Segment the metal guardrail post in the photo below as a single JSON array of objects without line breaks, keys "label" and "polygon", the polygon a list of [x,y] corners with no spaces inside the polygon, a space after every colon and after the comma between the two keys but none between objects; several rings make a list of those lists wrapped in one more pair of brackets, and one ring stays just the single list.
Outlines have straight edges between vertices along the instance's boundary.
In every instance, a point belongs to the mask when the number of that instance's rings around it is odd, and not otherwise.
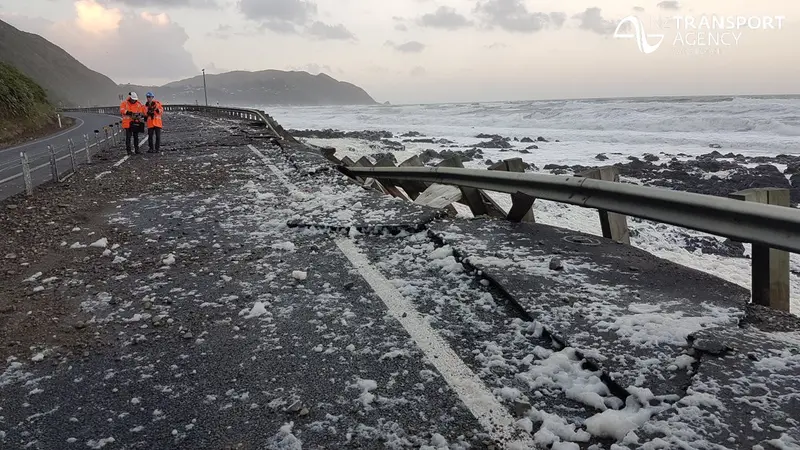
[{"label": "metal guardrail post", "polygon": [[[753,303],[779,310],[790,312],[790,255],[787,251],[773,249],[768,246],[760,244],[752,244],[752,263],[751,287]],[[785,207],[790,207],[790,190],[783,188],[754,188],[733,193],[728,197],[739,200]]]},{"label": "metal guardrail post", "polygon": [[57,162],[54,149],[51,144],[47,146],[49,152],[52,178],[54,182],[59,182],[58,173]]},{"label": "metal guardrail post", "polygon": [[20,152],[21,161],[24,181],[27,195],[29,196],[33,195],[33,188],[31,179],[29,162],[27,156],[26,152]]},{"label": "metal guardrail post", "polygon": [[113,124],[110,124],[109,126],[111,137],[111,141],[114,147],[117,145],[116,140],[115,132]]},{"label": "metal guardrail post", "polygon": [[85,145],[86,159],[86,163],[88,164],[92,164],[91,155],[89,142],[89,138],[87,134],[83,134]]},{"label": "metal guardrail post", "polygon": [[[523,193],[511,193],[512,205],[506,217],[510,222],[519,222],[536,223],[533,207],[536,198]],[[500,161],[489,167],[488,170],[525,173],[525,168],[524,163],[520,157]],[[485,192],[480,191],[484,198],[496,208],[501,209]]]},{"label": "metal guardrail post", "polygon": [[104,141],[106,145],[106,148],[109,149],[111,148],[109,141],[109,137],[108,128],[104,126],[103,128],[104,136]]},{"label": "metal guardrail post", "polygon": [[71,138],[69,138],[67,142],[68,142],[68,147],[70,154],[70,159],[72,171],[73,173],[76,172],[76,161],[73,142]]},{"label": "metal guardrail post", "polygon": [[99,132],[99,130],[94,130],[95,141],[95,145],[98,152],[100,151]]},{"label": "metal guardrail post", "polygon": [[[600,218],[602,232],[604,237],[622,243],[630,245],[630,234],[627,223],[627,216],[602,210],[598,210]],[[619,168],[612,166],[607,166],[594,169],[576,175],[579,176],[604,181],[619,182]]]}]

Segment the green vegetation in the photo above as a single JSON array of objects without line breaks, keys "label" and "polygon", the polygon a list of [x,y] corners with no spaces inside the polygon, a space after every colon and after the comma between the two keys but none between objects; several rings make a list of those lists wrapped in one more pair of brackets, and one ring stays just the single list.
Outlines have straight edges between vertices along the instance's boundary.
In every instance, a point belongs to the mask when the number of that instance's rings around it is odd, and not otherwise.
[{"label": "green vegetation", "polygon": [[46,91],[30,78],[9,64],[0,62],[0,146],[51,127],[56,121],[55,111],[48,101]]}]

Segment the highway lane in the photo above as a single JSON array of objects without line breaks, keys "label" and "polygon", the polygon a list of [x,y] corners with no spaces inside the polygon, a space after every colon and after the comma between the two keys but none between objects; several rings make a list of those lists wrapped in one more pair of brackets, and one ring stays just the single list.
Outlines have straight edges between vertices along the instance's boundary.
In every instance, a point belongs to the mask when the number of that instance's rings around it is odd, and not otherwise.
[{"label": "highway lane", "polygon": [[[56,152],[59,177],[66,173],[71,171],[71,163],[68,150],[68,139],[72,139],[75,146],[77,166],[86,162],[86,155],[83,151],[85,144],[83,134],[90,135],[90,145],[95,144],[94,130],[100,130],[99,141],[103,141],[105,134],[101,131],[104,126],[110,125],[118,121],[118,116],[100,114],[71,112],[66,115],[76,118],[76,125],[71,128],[37,140],[6,149],[0,150],[0,200],[24,192],[25,188],[20,157],[20,152],[25,152],[28,158],[31,175],[32,186],[37,186],[52,179],[49,161],[48,145],[52,145]],[[98,147],[94,147],[89,150],[93,154],[99,151]],[[103,143],[101,149],[107,146]],[[146,137],[142,143],[146,142]]]},{"label": "highway lane", "polygon": [[101,138],[103,137],[102,130],[102,126],[107,126],[119,120],[119,116],[85,113],[75,113],[71,112],[64,115],[76,118],[76,125],[64,131],[29,142],[2,150],[0,150],[0,167],[4,167],[10,163],[19,161],[21,152],[26,152],[30,160],[32,160],[48,153],[47,146],[50,145],[57,149],[64,148],[67,146],[67,140],[71,138],[77,147],[83,147],[83,134],[93,135],[94,131],[99,129]]}]

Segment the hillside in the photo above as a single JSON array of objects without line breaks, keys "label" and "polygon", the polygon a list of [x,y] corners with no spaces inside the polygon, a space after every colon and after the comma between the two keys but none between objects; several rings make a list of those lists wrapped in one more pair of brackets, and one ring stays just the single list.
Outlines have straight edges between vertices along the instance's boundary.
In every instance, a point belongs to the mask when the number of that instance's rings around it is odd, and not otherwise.
[{"label": "hillside", "polygon": [[47,100],[46,92],[30,78],[6,63],[0,62],[0,148],[26,137],[56,125],[56,115],[54,110]]},{"label": "hillside", "polygon": [[114,104],[118,102],[119,88],[111,79],[86,67],[62,49],[38,35],[22,31],[0,20],[0,61],[11,64],[30,77],[44,89],[51,103],[57,104],[81,106]]},{"label": "hillside", "polygon": [[[376,104],[375,100],[361,88],[350,83],[339,81],[325,74],[313,75],[306,72],[269,70],[255,72],[235,71],[222,74],[206,75],[209,105],[215,105],[218,101],[221,105],[238,106],[267,105],[325,105]],[[150,90],[154,91],[162,101],[173,103],[204,103],[203,78],[202,75],[170,83],[160,87],[122,85],[123,90],[127,91],[132,89],[141,94]]]}]

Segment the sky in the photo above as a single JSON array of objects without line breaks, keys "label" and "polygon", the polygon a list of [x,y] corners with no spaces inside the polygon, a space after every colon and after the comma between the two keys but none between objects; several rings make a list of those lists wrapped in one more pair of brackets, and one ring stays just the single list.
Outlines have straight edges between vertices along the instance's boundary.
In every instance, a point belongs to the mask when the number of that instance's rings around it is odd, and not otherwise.
[{"label": "sky", "polygon": [[[800,3],[796,0],[686,0],[474,0],[2,0],[0,18],[25,31],[39,34],[65,49],[83,63],[121,83],[157,85],[201,74],[240,70],[281,69],[323,73],[364,88],[375,100],[395,104],[674,95],[800,94],[800,55],[794,43],[800,42]],[[644,42],[637,38],[631,20],[617,30],[619,23],[631,15],[637,18]],[[651,54],[641,51],[661,42]]]}]

